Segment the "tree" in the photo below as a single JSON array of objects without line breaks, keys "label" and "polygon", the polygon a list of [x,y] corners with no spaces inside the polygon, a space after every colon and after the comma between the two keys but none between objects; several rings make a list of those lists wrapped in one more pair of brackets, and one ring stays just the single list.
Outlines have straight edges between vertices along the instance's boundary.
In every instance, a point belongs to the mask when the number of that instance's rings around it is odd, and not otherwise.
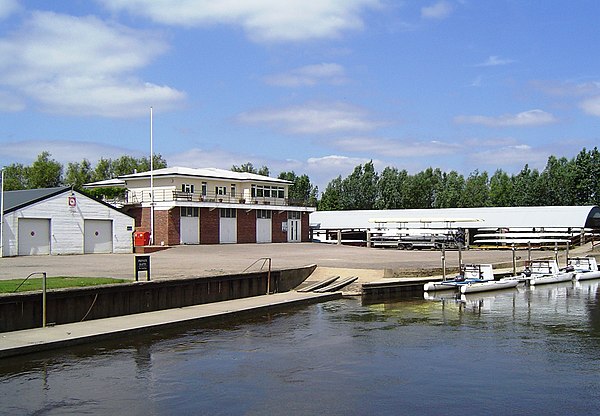
[{"label": "tree", "polygon": [[342,190],[341,199],[343,210],[366,210],[374,208],[377,196],[377,188],[378,176],[374,169],[372,160],[363,166],[361,165],[356,166],[353,172],[346,178],[342,182]]},{"label": "tree", "polygon": [[324,192],[322,193],[320,201],[318,203],[318,210],[341,210],[343,209],[341,201],[342,185],[342,179],[339,175],[338,177],[330,181],[327,186]]},{"label": "tree", "polygon": [[424,171],[420,172],[413,176],[409,176],[405,182],[402,194],[403,198],[403,207],[415,209],[426,208],[434,208],[437,194],[441,188],[442,184],[442,175],[440,169],[434,169],[430,167]]},{"label": "tree", "polygon": [[436,194],[435,203],[435,208],[453,208],[462,207],[461,202],[463,199],[465,184],[465,180],[463,176],[454,170],[448,173],[443,173],[440,184],[440,188]]},{"label": "tree", "polygon": [[81,188],[84,184],[92,181],[93,172],[92,171],[91,164],[86,158],[80,163],[68,163],[65,178],[65,184],[75,188]]},{"label": "tree", "polygon": [[461,207],[484,207],[489,206],[489,192],[488,175],[486,171],[480,174],[478,170],[473,171],[465,181],[465,185]]},{"label": "tree", "polygon": [[231,167],[231,171],[238,172],[243,172],[252,173],[264,176],[269,176],[270,172],[268,167],[264,166],[257,170],[250,161],[240,166],[234,165]]},{"label": "tree", "polygon": [[18,162],[17,164],[12,164],[4,168],[4,190],[6,191],[27,189],[28,185],[27,174],[27,168]]},{"label": "tree", "polygon": [[287,180],[294,183],[289,187],[288,198],[292,200],[299,201],[310,206],[316,206],[318,192],[318,188],[312,185],[309,178],[306,174],[299,176],[296,175],[293,171],[290,172],[281,172],[277,178]]},{"label": "tree", "polygon": [[386,167],[382,172],[379,177],[377,185],[377,198],[375,204],[375,209],[395,209],[402,208],[402,190],[404,182],[408,176],[407,170],[400,171],[396,168]]},{"label": "tree", "polygon": [[113,176],[112,160],[108,159],[100,158],[92,174],[92,181],[96,182],[99,181],[111,179],[115,176]]},{"label": "tree", "polygon": [[489,184],[490,189],[489,196],[490,206],[499,207],[509,207],[514,205],[513,198],[513,183],[508,174],[501,169],[498,169],[490,179]]},{"label": "tree", "polygon": [[44,188],[48,188],[60,186],[62,183],[62,174],[63,168],[60,163],[50,158],[51,154],[46,151],[41,152],[37,158],[29,168],[27,168],[27,186],[29,189]]}]

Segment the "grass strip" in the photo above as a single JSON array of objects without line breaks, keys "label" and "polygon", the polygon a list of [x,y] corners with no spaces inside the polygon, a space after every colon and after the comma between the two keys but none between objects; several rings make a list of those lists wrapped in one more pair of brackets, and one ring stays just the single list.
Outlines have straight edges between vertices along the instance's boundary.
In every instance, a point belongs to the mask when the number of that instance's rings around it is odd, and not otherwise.
[{"label": "grass strip", "polygon": [[[130,282],[130,280],[109,278],[68,277],[57,276],[59,277],[48,277],[46,280],[46,284],[47,290],[54,289],[92,286]],[[42,290],[42,278],[31,278],[24,282],[18,290],[18,292],[33,291]],[[23,279],[12,279],[10,280],[0,280],[0,293],[13,293],[18,286],[23,282]]]}]

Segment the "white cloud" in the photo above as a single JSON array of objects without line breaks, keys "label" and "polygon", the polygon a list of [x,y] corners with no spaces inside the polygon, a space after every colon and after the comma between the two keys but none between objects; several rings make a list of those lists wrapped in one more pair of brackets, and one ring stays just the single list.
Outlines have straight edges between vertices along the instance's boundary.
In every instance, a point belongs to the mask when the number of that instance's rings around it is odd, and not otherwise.
[{"label": "white cloud", "polygon": [[0,39],[0,56],[5,57],[0,63],[0,83],[40,105],[43,111],[62,114],[83,115],[98,115],[112,117],[125,117],[145,115],[149,106],[154,105],[165,110],[173,108],[181,104],[185,97],[184,93],[166,86],[159,86],[136,79],[132,72],[145,66],[166,50],[166,45],[153,35],[114,24],[108,24],[92,16],[82,17],[67,16],[48,12],[34,12],[29,20],[16,32],[8,38]]},{"label": "white cloud", "polygon": [[512,63],[516,61],[509,59],[504,59],[500,58],[497,56],[489,56],[487,60],[483,62],[476,65],[474,66],[482,67],[507,65]]},{"label": "white cloud", "polygon": [[335,140],[333,144],[345,152],[365,152],[368,154],[376,154],[388,157],[407,158],[435,156],[453,154],[457,152],[460,148],[458,145],[434,140],[430,141],[418,141],[396,140],[382,138],[368,137],[353,137]]},{"label": "white cloud", "polygon": [[585,96],[596,95],[600,93],[600,82],[596,81],[584,82],[581,83],[567,82],[545,81],[537,80],[530,82],[532,86],[537,89],[548,95],[565,97],[572,96],[576,97],[581,96]]},{"label": "white cloud", "polygon": [[543,168],[550,153],[539,149],[535,149],[529,145],[525,144],[517,144],[510,146],[506,146],[473,153],[467,156],[468,160],[477,165],[488,167],[491,173],[500,167],[505,171],[520,170],[526,163],[531,168]]},{"label": "white cloud", "polygon": [[583,101],[580,105],[584,112],[591,115],[600,117],[600,96],[597,96]]},{"label": "white cloud", "polygon": [[317,1],[295,0],[222,0],[218,1],[208,0],[179,0],[175,8],[171,0],[96,0],[110,10],[119,12],[124,11],[136,16],[142,16],[162,24],[189,27],[205,26],[219,24],[241,26],[250,38],[259,42],[286,42],[339,37],[345,31],[362,29],[363,24],[360,14],[365,9],[380,7],[380,0],[321,0]]},{"label": "white cloud", "polygon": [[309,103],[303,105],[281,109],[258,110],[241,114],[238,118],[240,122],[255,124],[266,124],[288,133],[295,134],[317,134],[362,131],[368,131],[378,127],[381,123],[369,120],[365,111],[356,107],[341,103]]},{"label": "white cloud", "polygon": [[424,7],[421,8],[421,17],[429,19],[443,19],[448,17],[453,11],[453,6],[447,1],[442,0],[430,6]]},{"label": "white cloud", "polygon": [[1,20],[9,16],[20,8],[19,3],[17,0],[0,0],[0,20]]},{"label": "white cloud", "polygon": [[515,114],[517,115],[505,115],[494,117],[477,115],[469,116],[458,116],[454,119],[456,123],[463,124],[479,124],[491,127],[517,127],[536,126],[550,124],[554,123],[558,121],[555,116],[542,110],[535,109]]},{"label": "white cloud", "polygon": [[337,85],[342,84],[346,82],[345,73],[344,69],[341,65],[333,63],[320,63],[322,64],[309,65],[293,69],[287,72],[266,77],[265,81],[271,85],[289,87],[312,86],[322,83]]}]

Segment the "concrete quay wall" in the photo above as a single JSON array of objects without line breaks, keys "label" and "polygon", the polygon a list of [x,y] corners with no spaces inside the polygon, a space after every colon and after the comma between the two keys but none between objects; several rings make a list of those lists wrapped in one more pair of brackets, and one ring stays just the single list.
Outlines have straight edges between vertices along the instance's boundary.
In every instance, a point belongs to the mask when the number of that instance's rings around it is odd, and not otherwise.
[{"label": "concrete quay wall", "polygon": [[[268,271],[261,272],[169,280],[148,281],[80,288],[52,290],[47,292],[46,321],[48,325],[69,323],[162,310],[262,295],[267,294]],[[6,332],[40,327],[42,323],[42,292],[27,292],[0,296],[0,332]],[[312,265],[299,268],[270,271],[269,289],[271,293],[287,292],[301,283],[313,272],[316,266]]]}]

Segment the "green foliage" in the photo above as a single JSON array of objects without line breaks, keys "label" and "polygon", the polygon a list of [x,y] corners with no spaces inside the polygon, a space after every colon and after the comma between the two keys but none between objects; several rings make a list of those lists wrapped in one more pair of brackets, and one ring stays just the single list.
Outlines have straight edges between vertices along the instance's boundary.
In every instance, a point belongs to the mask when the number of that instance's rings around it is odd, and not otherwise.
[{"label": "green foliage", "polygon": [[269,176],[270,174],[269,168],[263,165],[260,169],[256,169],[251,162],[246,162],[248,163],[243,164],[240,166],[234,165],[231,167],[231,171],[238,172],[243,172],[252,173],[264,176]]},{"label": "green foliage", "polygon": [[487,172],[472,171],[466,179],[455,171],[443,173],[438,169],[430,168],[412,175],[393,167],[386,167],[379,176],[374,170],[372,162],[357,166],[347,178],[338,177],[329,182],[318,204],[318,210],[387,209],[457,208],[466,207],[507,206],[600,205],[600,153],[597,148],[587,152],[585,148],[573,159],[549,157],[545,168],[541,173],[536,169],[531,169],[527,163],[519,173],[511,176],[499,168],[490,178]]},{"label": "green foliage", "polygon": [[[81,162],[68,163],[66,173],[63,178],[63,165],[51,158],[51,154],[44,150],[31,165],[27,166],[17,163],[4,167],[4,187],[5,191],[56,187],[66,185],[76,188],[81,188],[83,184],[110,179],[123,175],[150,170],[149,157],[136,158],[129,156],[123,156],[114,160],[101,158],[93,169],[89,160],[85,159]],[[167,161],[159,154],[153,158],[154,169],[159,169],[167,167]]]},{"label": "green foliage", "polygon": [[104,200],[124,199],[126,194],[126,189],[122,187],[101,187],[103,188],[87,189],[85,193],[97,199]]},{"label": "green foliage", "polygon": [[293,201],[300,202],[308,206],[316,206],[317,202],[318,188],[312,185],[309,178],[306,174],[299,176],[296,175],[293,171],[290,172],[281,172],[277,178],[287,180],[294,183],[289,188],[288,198]]},{"label": "green foliage", "polygon": [[56,187],[62,185],[62,165],[58,162],[50,158],[51,154],[44,150],[27,170],[27,187],[31,189]]}]

